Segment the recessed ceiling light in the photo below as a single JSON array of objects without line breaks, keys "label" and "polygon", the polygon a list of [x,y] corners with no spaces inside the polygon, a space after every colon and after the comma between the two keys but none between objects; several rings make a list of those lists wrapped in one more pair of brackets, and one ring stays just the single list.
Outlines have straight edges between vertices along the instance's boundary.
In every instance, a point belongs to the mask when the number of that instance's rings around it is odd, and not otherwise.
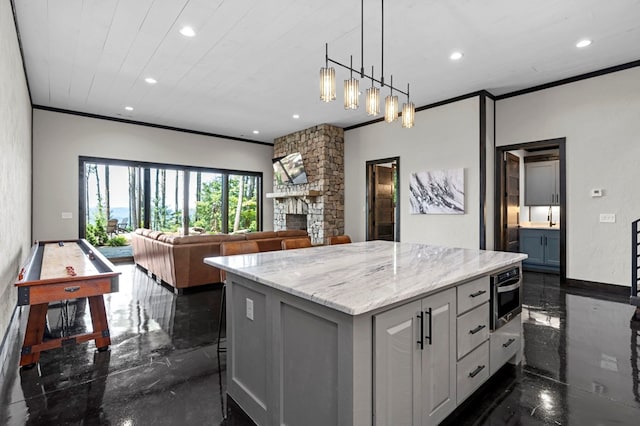
[{"label": "recessed ceiling light", "polygon": [[576,47],[581,48],[583,48],[589,46],[592,42],[591,40],[587,39],[582,39],[584,40],[580,40],[576,45]]},{"label": "recessed ceiling light", "polygon": [[253,134],[258,134],[261,133],[257,130],[253,130]]},{"label": "recessed ceiling light", "polygon": [[187,37],[194,37],[196,34],[193,28],[189,26],[185,26],[178,31],[183,35]]},{"label": "recessed ceiling light", "polygon": [[462,58],[463,56],[462,52],[456,51],[450,55],[450,59],[453,60],[458,60]]},{"label": "recessed ceiling light", "polygon": [[157,82],[157,80],[151,77],[147,77],[146,79],[145,77],[145,82],[147,82],[149,84],[156,84]]},{"label": "recessed ceiling light", "polygon": [[295,119],[299,119],[300,117],[300,115],[298,114],[293,114],[292,118],[293,117]]},{"label": "recessed ceiling light", "polygon": [[129,106],[125,106],[125,110],[129,111],[133,111],[134,109],[133,107]]}]

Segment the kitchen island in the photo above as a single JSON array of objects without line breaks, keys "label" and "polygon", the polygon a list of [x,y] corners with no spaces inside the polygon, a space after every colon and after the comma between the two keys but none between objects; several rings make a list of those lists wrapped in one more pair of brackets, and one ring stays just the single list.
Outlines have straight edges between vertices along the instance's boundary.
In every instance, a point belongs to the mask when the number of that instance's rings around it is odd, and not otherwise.
[{"label": "kitchen island", "polygon": [[[376,241],[225,257],[206,258],[204,262],[227,271],[227,392],[258,425],[297,424],[314,425],[437,424],[489,377],[489,291],[489,274],[517,264],[527,257],[523,254],[451,248],[419,244]],[[508,353],[501,355],[502,359],[518,362],[521,357],[519,327],[502,327],[519,336],[509,338]]]}]

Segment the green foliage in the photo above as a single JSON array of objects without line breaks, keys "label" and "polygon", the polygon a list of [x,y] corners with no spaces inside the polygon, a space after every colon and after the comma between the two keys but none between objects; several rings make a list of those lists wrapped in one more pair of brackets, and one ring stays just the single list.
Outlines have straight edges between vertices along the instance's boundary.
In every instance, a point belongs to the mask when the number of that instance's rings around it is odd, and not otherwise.
[{"label": "green foliage", "polygon": [[95,225],[91,224],[88,224],[86,228],[86,239],[92,246],[96,246],[98,245],[98,241],[95,234]]},{"label": "green foliage", "polygon": [[107,246],[116,247],[128,245],[128,243],[127,239],[123,236],[118,235],[108,240],[106,244]]},{"label": "green foliage", "polygon": [[[197,219],[191,222],[191,226],[204,228],[208,233],[219,233],[224,231],[222,217],[222,183],[220,179],[202,183],[200,194],[200,201],[197,202],[195,216]],[[257,231],[257,198],[255,192],[250,185],[246,183],[248,179],[256,179],[253,177],[230,176],[228,182],[228,203],[229,207],[227,228],[228,232],[232,232],[235,218],[235,210],[237,207],[240,182],[241,177],[245,179],[245,188],[240,215],[240,221],[238,230],[242,230]]]},{"label": "green foliage", "polygon": [[106,244],[109,239],[106,230],[106,223],[107,221],[104,214],[103,209],[102,203],[100,198],[98,198],[98,205],[97,212],[95,218],[95,222],[92,224],[88,224],[86,230],[86,238],[89,243],[95,246],[101,246]]}]

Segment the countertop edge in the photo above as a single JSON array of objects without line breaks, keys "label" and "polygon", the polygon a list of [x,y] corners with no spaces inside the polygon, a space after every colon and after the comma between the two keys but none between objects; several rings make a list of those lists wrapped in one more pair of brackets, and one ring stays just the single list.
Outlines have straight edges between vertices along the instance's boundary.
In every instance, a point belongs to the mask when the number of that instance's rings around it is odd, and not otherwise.
[{"label": "countertop edge", "polygon": [[313,302],[353,316],[360,315],[405,301],[417,298],[426,297],[430,295],[458,285],[477,277],[485,275],[508,266],[516,264],[521,262],[528,257],[526,254],[516,253],[512,253],[515,257],[507,261],[493,263],[489,266],[480,269],[476,272],[460,275],[438,284],[436,288],[423,289],[411,291],[400,294],[396,297],[392,297],[377,301],[373,303],[353,308],[322,298],[315,297],[311,294],[267,280],[261,278],[242,269],[233,268],[221,263],[217,262],[216,259],[223,259],[223,257],[212,257],[204,258],[204,263],[217,267],[226,271],[258,283]]}]

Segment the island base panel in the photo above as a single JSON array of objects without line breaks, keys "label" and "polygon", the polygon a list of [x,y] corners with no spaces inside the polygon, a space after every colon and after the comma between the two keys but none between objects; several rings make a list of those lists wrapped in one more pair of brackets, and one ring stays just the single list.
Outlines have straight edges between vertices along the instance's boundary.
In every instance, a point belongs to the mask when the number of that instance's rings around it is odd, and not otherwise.
[{"label": "island base panel", "polygon": [[[360,350],[362,363],[354,364],[355,339],[362,342],[365,348],[371,348],[371,322],[344,314],[231,274],[227,274],[227,318],[231,342],[227,355],[228,395],[259,425],[283,424],[328,425],[371,425],[371,350]],[[368,390],[368,394],[362,391],[352,393],[353,389]],[[369,335],[360,330],[369,327]]]}]

